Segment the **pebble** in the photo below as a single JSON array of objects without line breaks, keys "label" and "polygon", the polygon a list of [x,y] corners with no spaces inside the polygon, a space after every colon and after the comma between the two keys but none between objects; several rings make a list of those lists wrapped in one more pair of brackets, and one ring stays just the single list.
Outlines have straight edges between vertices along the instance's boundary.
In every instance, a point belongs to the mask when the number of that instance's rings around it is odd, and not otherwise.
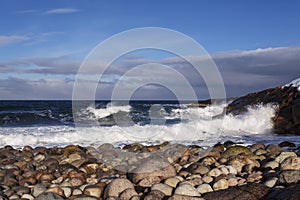
[{"label": "pebble", "polygon": [[[175,149],[184,149],[182,151],[168,155],[152,157],[150,152],[163,153],[164,147],[157,145],[148,147],[143,145],[137,144],[127,147],[137,152],[147,153],[129,158],[127,153],[123,155],[120,149],[107,144],[97,149],[91,147],[87,148],[71,145],[64,148],[48,148],[40,147],[33,149],[28,146],[22,150],[17,150],[12,147],[0,148],[0,199],[36,199],[41,200],[80,199],[84,200],[105,199],[117,200],[122,199],[134,200],[145,199],[198,200],[212,193],[229,188],[250,187],[253,181],[267,188],[287,189],[287,185],[299,183],[300,179],[300,158],[295,152],[300,151],[293,147],[281,149],[287,144],[265,146],[261,144],[245,147],[237,145],[228,145],[226,152],[223,145],[218,144],[210,151],[206,152],[194,145],[187,148],[182,145],[174,145]],[[103,163],[103,160],[96,160],[104,156],[105,159],[110,159],[110,163]],[[173,162],[168,164],[167,158]],[[142,164],[136,165],[142,160]],[[131,159],[130,164],[126,161]]]},{"label": "pebble", "polygon": [[171,196],[172,194],[173,188],[171,186],[161,183],[157,184],[156,184],[151,187],[151,190],[156,190],[160,191],[166,195],[167,196]]},{"label": "pebble", "polygon": [[263,168],[267,168],[276,169],[278,166],[279,168],[279,163],[276,161],[270,161],[263,165]]},{"label": "pebble", "polygon": [[213,177],[217,177],[221,175],[223,173],[219,170],[221,169],[216,168],[214,168],[210,170],[207,174],[209,176]]},{"label": "pebble", "polygon": [[220,190],[227,189],[229,186],[228,181],[225,179],[221,179],[219,180],[213,184],[213,189],[216,190]]},{"label": "pebble", "polygon": [[197,189],[192,186],[188,184],[181,184],[183,185],[179,185],[176,189],[174,193],[175,194],[181,195],[192,196],[198,197],[201,196],[199,192],[198,193]]},{"label": "pebble", "polygon": [[202,194],[209,192],[213,192],[213,190],[211,186],[209,184],[205,183],[206,184],[202,184],[197,187],[198,192]]},{"label": "pebble", "polygon": [[265,184],[266,186],[271,188],[275,186],[278,180],[278,178],[277,177],[273,177],[269,179],[264,182],[264,186]]},{"label": "pebble", "polygon": [[95,185],[91,185],[86,187],[85,188],[83,192],[84,194],[92,196],[99,198],[101,197],[103,190],[104,189],[100,187]]},{"label": "pebble", "polygon": [[205,176],[202,178],[203,182],[207,183],[211,183],[213,180],[213,178],[209,176]]},{"label": "pebble", "polygon": [[33,189],[33,196],[36,197],[41,194],[46,190],[46,186],[43,184],[38,184],[34,186]]},{"label": "pebble", "polygon": [[164,181],[165,184],[170,186],[174,188],[176,188],[176,187],[180,181],[183,181],[181,180],[176,177],[171,177],[167,179]]},{"label": "pebble", "polygon": [[24,194],[20,197],[23,199],[32,200],[34,200],[34,197],[32,195],[28,194]]}]

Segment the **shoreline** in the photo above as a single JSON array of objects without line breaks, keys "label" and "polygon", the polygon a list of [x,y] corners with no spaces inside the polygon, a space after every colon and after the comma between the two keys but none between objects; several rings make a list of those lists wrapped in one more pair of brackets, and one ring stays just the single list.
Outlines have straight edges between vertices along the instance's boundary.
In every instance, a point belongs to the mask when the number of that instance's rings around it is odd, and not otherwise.
[{"label": "shoreline", "polygon": [[71,145],[63,147],[35,147],[25,146],[21,149],[16,149],[10,146],[0,147],[0,199],[100,199],[171,199],[175,200],[186,199],[231,199],[243,197],[249,199],[286,199],[299,199],[300,185],[300,146],[286,141],[279,144],[255,144],[244,146],[228,141],[222,144],[218,143],[210,148],[205,148],[195,145],[176,144],[165,142],[155,145],[146,146],[138,143],[127,144],[122,149],[107,143],[97,147],[84,147],[76,145]]}]

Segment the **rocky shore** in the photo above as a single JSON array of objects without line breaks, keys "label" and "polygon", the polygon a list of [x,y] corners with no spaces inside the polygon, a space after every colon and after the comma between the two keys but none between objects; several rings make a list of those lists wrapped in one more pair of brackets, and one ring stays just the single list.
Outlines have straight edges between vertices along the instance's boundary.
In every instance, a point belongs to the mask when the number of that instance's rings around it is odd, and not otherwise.
[{"label": "rocky shore", "polygon": [[104,144],[98,147],[84,147],[73,145],[63,147],[55,147],[51,148],[26,146],[21,149],[16,149],[10,146],[0,147],[0,199],[49,200],[60,200],[64,199],[85,200],[103,199],[112,200],[122,199],[127,200],[136,200],[140,199],[153,200],[165,199],[176,200],[196,200],[205,199],[209,200],[224,199],[300,199],[300,147],[290,142],[283,142],[278,145],[272,144],[254,144],[250,146],[244,146],[228,141],[209,148],[193,145],[187,146],[165,142],[159,145],[145,146],[141,144],[132,144],[119,148],[109,144]]}]

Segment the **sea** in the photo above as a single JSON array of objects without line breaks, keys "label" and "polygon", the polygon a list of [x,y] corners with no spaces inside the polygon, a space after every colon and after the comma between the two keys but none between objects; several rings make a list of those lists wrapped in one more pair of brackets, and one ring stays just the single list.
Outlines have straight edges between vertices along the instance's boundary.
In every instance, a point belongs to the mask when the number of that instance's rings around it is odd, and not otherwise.
[{"label": "sea", "polygon": [[219,142],[232,141],[237,143],[246,145],[256,143],[272,143],[277,144],[283,141],[288,141],[293,142],[297,145],[300,145],[300,140],[299,136],[291,135],[278,135],[273,132],[271,120],[275,113],[275,109],[274,105],[259,105],[254,108],[249,108],[247,112],[236,116],[224,114],[224,110],[229,102],[220,102],[205,106],[200,107],[193,105],[189,102],[184,103],[175,101],[141,101],[121,102],[99,101],[78,103],[82,106],[74,108],[74,102],[70,101],[0,101],[0,147],[10,145],[16,148],[23,148],[26,144],[34,147],[41,146],[51,147],[58,146],[64,146],[72,144],[76,144],[84,146],[96,146],[106,143],[111,143],[117,146],[123,146],[130,143],[157,144],[167,141],[174,143],[189,144],[204,146],[211,146]]}]

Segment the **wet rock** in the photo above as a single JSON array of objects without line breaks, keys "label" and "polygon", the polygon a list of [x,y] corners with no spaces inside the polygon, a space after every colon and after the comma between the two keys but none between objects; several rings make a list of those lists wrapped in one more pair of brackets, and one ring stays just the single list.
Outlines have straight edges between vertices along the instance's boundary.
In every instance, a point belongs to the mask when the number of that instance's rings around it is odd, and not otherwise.
[{"label": "wet rock", "polygon": [[169,196],[173,195],[172,194],[173,188],[171,186],[161,183],[157,184],[156,184],[151,187],[151,190],[156,190],[160,191],[164,193],[164,195]]},{"label": "wet rock", "polygon": [[268,192],[269,188],[268,187],[261,184],[250,184],[246,185],[233,187],[231,187],[225,190],[221,190],[214,192],[203,194],[203,198],[206,200],[231,200],[235,199],[242,200],[253,200],[264,199],[264,197]]},{"label": "wet rock", "polygon": [[292,147],[292,148],[297,146],[293,143],[288,141],[284,141],[280,143],[279,146],[282,147]]},{"label": "wet rock", "polygon": [[300,170],[287,170],[283,171],[279,174],[278,181],[283,184],[290,183],[298,183],[296,182],[300,181]]},{"label": "wet rock", "polygon": [[105,190],[104,194],[104,198],[111,197],[109,196],[117,197],[125,190],[129,188],[134,189],[134,185],[127,179],[121,178],[117,178],[109,183]]},{"label": "wet rock", "polygon": [[222,154],[222,157],[227,158],[232,157],[230,156],[235,156],[240,154],[249,155],[253,155],[252,151],[246,147],[237,145],[236,146],[232,146],[228,149]]},{"label": "wet rock", "polygon": [[274,157],[279,155],[282,151],[282,148],[274,144],[269,144],[266,148],[265,150],[268,152],[268,155],[273,156],[274,156]]},{"label": "wet rock", "polygon": [[46,193],[43,193],[36,197],[35,200],[64,200],[62,197],[54,193],[50,192]]},{"label": "wet rock", "polygon": [[289,157],[287,158],[286,158],[281,162],[280,167],[281,170],[300,170],[300,157]]},{"label": "wet rock", "polygon": [[198,192],[202,194],[210,192],[214,192],[213,191],[212,187],[208,184],[204,183],[206,184],[202,184],[197,187]]},{"label": "wet rock", "polygon": [[229,159],[228,164],[234,167],[237,171],[237,172],[241,172],[244,166],[247,165],[251,165],[255,167],[260,167],[260,165],[258,161],[247,155],[240,155],[233,157]]},{"label": "wet rock", "polygon": [[193,196],[197,197],[201,196],[199,192],[198,193],[197,189],[192,186],[188,184],[181,184],[183,185],[179,185],[175,190],[174,194],[180,195]]}]

